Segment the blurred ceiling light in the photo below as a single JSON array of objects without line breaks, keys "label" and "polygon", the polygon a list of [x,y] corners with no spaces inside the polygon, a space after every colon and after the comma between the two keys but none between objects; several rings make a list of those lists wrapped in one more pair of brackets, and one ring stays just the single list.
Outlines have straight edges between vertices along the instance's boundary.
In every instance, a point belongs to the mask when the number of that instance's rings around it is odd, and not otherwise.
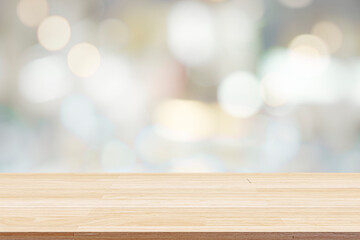
[{"label": "blurred ceiling light", "polygon": [[30,27],[34,27],[38,26],[43,19],[48,15],[48,4],[47,0],[21,0],[18,2],[17,9],[17,14],[21,22],[25,25]]},{"label": "blurred ceiling light", "polygon": [[231,115],[236,117],[243,118],[249,117],[257,113],[260,109],[262,105],[262,100],[260,94],[260,86],[258,81],[252,73],[242,71],[238,71],[231,74],[222,81],[219,87],[217,92],[218,100],[220,105],[223,110]]},{"label": "blurred ceiling light", "polygon": [[211,13],[207,6],[200,2],[188,0],[176,2],[170,12],[167,25],[168,44],[171,52],[178,60],[184,64],[191,66],[201,65],[209,61],[213,57],[215,49],[215,37],[213,21]]},{"label": "blurred ceiling light", "polygon": [[109,172],[128,172],[133,170],[136,162],[136,157],[135,152],[122,142],[118,140],[112,140],[107,142],[104,147],[101,154],[101,165],[104,171]]},{"label": "blurred ceiling light", "polygon": [[334,53],[339,50],[343,43],[343,34],[339,26],[332,22],[328,21],[323,21],[316,23],[313,27],[312,32],[313,34],[319,37],[327,44],[328,48],[331,53]]},{"label": "blurred ceiling light", "polygon": [[69,92],[72,86],[71,78],[66,74],[66,66],[61,59],[53,56],[35,60],[27,64],[21,71],[19,78],[19,86],[21,94],[29,101],[38,103],[45,102],[57,99],[63,96]]},{"label": "blurred ceiling light", "polygon": [[190,140],[198,140],[210,137],[214,133],[216,124],[216,117],[211,107],[203,103],[194,101],[182,100],[168,100],[158,106],[155,112],[154,121],[160,134],[171,139],[183,141]]},{"label": "blurred ceiling light", "polygon": [[91,44],[83,42],[76,45],[71,48],[68,54],[67,59],[68,65],[72,73],[79,77],[84,78],[89,77],[95,73],[98,69],[100,65],[101,57],[99,52],[97,48]]},{"label": "blurred ceiling light", "polygon": [[264,76],[261,81],[261,95],[264,102],[268,105],[272,107],[276,107],[281,106],[287,103],[289,97],[288,94],[288,90],[287,92],[288,87],[286,86],[288,83],[285,77],[278,73],[269,73]]},{"label": "blurred ceiling light", "polygon": [[127,27],[125,23],[119,20],[115,19],[106,19],[106,20],[102,22],[100,26],[98,31],[100,40],[103,44],[104,46],[108,46],[109,45],[115,47],[119,47],[124,45],[127,41],[129,36],[128,35],[128,31]]},{"label": "blurred ceiling light", "polygon": [[280,3],[289,8],[302,8],[306,7],[312,3],[312,0],[279,0]]},{"label": "blurred ceiling light", "polygon": [[37,34],[39,42],[44,48],[50,51],[56,51],[61,49],[66,46],[69,41],[71,35],[71,31],[70,26],[67,20],[60,16],[51,16],[44,19],[40,24],[38,28]]}]

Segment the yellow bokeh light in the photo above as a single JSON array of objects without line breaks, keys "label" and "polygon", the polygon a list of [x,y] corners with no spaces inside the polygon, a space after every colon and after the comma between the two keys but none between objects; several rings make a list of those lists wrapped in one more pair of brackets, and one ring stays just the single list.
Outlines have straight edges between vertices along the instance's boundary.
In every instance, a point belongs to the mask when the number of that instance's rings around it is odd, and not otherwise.
[{"label": "yellow bokeh light", "polygon": [[60,16],[50,16],[43,20],[39,26],[37,32],[39,43],[46,49],[50,51],[56,51],[62,49],[69,41],[71,33],[70,25],[66,19]]},{"label": "yellow bokeh light", "polygon": [[343,43],[343,34],[340,28],[334,23],[327,21],[321,21],[314,25],[312,32],[315,35],[319,37],[327,44],[328,48],[331,53],[334,53],[339,50]]},{"label": "yellow bokeh light", "polygon": [[101,57],[99,52],[97,48],[91,44],[83,42],[76,45],[70,49],[67,59],[68,65],[72,73],[79,77],[85,78],[90,76],[94,74],[98,69],[100,65]]},{"label": "yellow bokeh light", "polygon": [[216,124],[216,117],[211,107],[201,102],[182,100],[169,100],[159,105],[155,113],[154,120],[161,134],[173,139],[180,140],[197,140],[211,136],[214,133]]},{"label": "yellow bokeh light", "polygon": [[321,57],[321,53],[316,49],[312,47],[306,45],[302,45],[294,48],[290,51],[290,54],[296,54],[311,58],[316,58]]},{"label": "yellow bokeh light", "polygon": [[[317,51],[319,55],[324,56],[328,55],[328,49],[326,43],[320,38],[316,36],[309,34],[304,34],[296,37],[292,40],[289,46],[289,49],[298,51],[299,52],[304,52],[305,54],[316,55],[314,52]],[[310,50],[311,47],[314,50]]]},{"label": "yellow bokeh light", "polygon": [[20,0],[17,6],[17,14],[21,22],[25,25],[30,27],[34,27],[38,26],[43,19],[48,15],[48,4],[47,0]]},{"label": "yellow bokeh light", "polygon": [[329,52],[325,42],[317,36],[306,34],[297,36],[293,39],[289,46],[288,58],[289,64],[289,71],[294,73],[297,72],[299,78],[306,78],[318,76],[325,71],[328,66],[330,59]]}]

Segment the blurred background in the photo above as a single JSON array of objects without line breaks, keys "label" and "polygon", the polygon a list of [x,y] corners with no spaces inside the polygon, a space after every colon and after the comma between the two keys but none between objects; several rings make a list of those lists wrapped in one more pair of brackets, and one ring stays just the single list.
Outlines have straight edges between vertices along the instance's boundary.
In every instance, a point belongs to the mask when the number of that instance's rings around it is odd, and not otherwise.
[{"label": "blurred background", "polygon": [[360,172],[360,0],[184,0],[180,1],[168,0],[5,0],[0,2],[0,172],[293,172]]}]

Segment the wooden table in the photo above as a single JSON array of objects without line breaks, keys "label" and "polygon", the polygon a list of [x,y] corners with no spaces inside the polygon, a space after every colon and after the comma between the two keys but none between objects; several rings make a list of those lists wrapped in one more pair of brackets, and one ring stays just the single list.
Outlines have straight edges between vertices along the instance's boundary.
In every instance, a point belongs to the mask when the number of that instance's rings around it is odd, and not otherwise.
[{"label": "wooden table", "polygon": [[208,240],[237,239],[256,240],[265,239],[280,240],[305,239],[309,240],[332,239],[336,240],[349,239],[360,240],[360,174],[110,174],[0,174],[0,239],[28,239],[34,240],[57,239],[95,240],[136,239],[174,239],[179,240],[204,239]]}]

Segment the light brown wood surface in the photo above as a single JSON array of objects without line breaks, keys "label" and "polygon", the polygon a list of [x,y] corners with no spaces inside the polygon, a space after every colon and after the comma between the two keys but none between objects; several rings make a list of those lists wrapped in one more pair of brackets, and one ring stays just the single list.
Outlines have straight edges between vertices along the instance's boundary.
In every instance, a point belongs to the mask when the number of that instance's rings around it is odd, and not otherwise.
[{"label": "light brown wood surface", "polygon": [[[303,236],[296,239],[305,239],[306,233],[312,233],[309,239],[331,239],[325,234],[332,234],[340,239],[360,239],[360,214],[360,174],[294,174],[289,174],[110,174],[0,174],[0,239],[20,239],[26,232],[54,234],[61,239],[189,239],[186,234],[199,234],[196,239],[293,239],[297,236]],[[249,238],[235,238],[240,233]],[[119,233],[125,233],[126,238],[119,238]],[[176,234],[177,238],[170,238],[171,233]],[[283,235],[273,235],[282,231]],[[257,234],[246,234],[257,231]],[[323,233],[319,235],[313,233]]]}]

